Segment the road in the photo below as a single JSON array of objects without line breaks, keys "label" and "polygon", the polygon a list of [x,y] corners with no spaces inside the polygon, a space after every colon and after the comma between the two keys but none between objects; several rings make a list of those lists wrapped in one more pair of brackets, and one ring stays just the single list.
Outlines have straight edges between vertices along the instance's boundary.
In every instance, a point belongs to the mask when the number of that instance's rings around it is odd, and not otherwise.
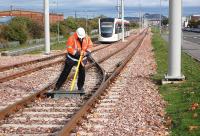
[{"label": "road", "polygon": [[[183,40],[182,47],[182,51],[186,53],[199,61],[200,61],[200,35],[199,33],[187,32],[183,32]],[[168,35],[164,35],[162,36],[167,42],[168,40]]]},{"label": "road", "polygon": [[199,44],[200,46],[200,33],[188,32],[184,32],[183,35],[183,39],[187,41],[188,41]]}]

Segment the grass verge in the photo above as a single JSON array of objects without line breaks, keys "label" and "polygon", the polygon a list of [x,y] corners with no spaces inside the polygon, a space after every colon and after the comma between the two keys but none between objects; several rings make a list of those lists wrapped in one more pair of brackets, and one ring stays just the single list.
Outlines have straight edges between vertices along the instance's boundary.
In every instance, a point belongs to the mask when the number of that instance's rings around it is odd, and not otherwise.
[{"label": "grass verge", "polygon": [[[200,102],[200,63],[196,61],[189,56],[184,53],[182,53],[182,73],[186,76],[186,80],[184,83],[178,84],[159,85],[160,94],[162,95],[165,101],[167,101],[166,114],[171,118],[172,122],[171,124],[170,122],[171,134],[173,136],[200,136],[200,110],[199,106]],[[164,41],[158,33],[157,31],[153,31],[154,33],[152,40],[152,44],[154,48],[157,65],[158,65],[157,72],[158,73],[153,76],[153,80],[158,81],[162,80],[167,72],[167,42]]]}]

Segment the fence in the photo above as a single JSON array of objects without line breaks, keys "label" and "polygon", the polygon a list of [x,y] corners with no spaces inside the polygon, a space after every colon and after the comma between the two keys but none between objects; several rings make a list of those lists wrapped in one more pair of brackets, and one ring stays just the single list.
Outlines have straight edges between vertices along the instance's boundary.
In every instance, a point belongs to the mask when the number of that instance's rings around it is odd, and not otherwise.
[{"label": "fence", "polygon": [[19,41],[15,41],[13,42],[0,42],[0,48],[7,48],[12,47],[16,47],[20,45],[20,42]]},{"label": "fence", "polygon": [[[14,41],[12,42],[6,42],[2,43],[4,42],[0,42],[0,48],[5,48],[16,47],[20,46],[20,42],[18,41]],[[25,43],[29,46],[43,44],[45,40],[46,39],[42,38],[40,39],[35,39],[29,40]],[[51,42],[55,42],[57,39],[57,37],[51,37]],[[59,36],[59,40],[62,41],[64,38],[64,36]]]}]

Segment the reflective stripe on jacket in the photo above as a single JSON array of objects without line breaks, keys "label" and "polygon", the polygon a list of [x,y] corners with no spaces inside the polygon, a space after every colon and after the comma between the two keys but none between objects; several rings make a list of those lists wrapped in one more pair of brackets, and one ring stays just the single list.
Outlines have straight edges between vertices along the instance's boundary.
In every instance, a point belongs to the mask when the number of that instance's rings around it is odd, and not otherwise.
[{"label": "reflective stripe on jacket", "polygon": [[86,36],[83,40],[82,47],[81,49],[81,44],[78,39],[77,33],[76,32],[71,36],[69,37],[67,42],[66,45],[67,50],[69,54],[74,55],[76,55],[74,54],[78,51],[80,52],[81,50],[87,52],[85,51],[90,51],[92,47],[93,44],[90,38],[91,37]]}]

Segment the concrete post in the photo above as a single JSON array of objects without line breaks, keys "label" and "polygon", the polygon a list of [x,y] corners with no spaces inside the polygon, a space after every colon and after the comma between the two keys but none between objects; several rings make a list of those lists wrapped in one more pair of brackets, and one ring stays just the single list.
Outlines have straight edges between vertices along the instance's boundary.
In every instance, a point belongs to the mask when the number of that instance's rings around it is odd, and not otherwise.
[{"label": "concrete post", "polygon": [[169,44],[168,65],[168,73],[165,77],[166,80],[181,80],[185,78],[183,77],[185,76],[181,75],[181,54],[182,32],[181,28],[182,20],[182,0],[169,0],[169,14],[170,20],[169,27],[170,31],[169,38]]},{"label": "concrete post", "polygon": [[126,41],[124,39],[124,32],[125,34],[124,25],[124,0],[121,0],[121,4],[122,16],[122,42]]},{"label": "concrete post", "polygon": [[50,34],[49,19],[49,0],[44,0],[44,13],[45,19],[44,20],[45,24],[44,22],[45,26],[44,25],[45,28],[45,54],[49,54],[50,52]]},{"label": "concrete post", "polygon": [[57,22],[58,20],[57,25],[57,41],[59,44],[60,40],[59,41],[60,37],[59,39],[60,35],[60,30],[59,26],[60,18],[58,11],[58,0],[57,1],[57,18],[58,18]]},{"label": "concrete post", "polygon": [[142,18],[141,13],[141,0],[139,0],[139,29],[141,33],[142,27],[142,21],[141,16]]},{"label": "concrete post", "polygon": [[162,25],[162,16],[161,11],[162,13],[162,6],[161,8],[162,4],[161,1],[163,0],[160,0],[160,22],[159,23],[160,35],[162,31],[162,27],[161,29]]},{"label": "concrete post", "polygon": [[144,20],[144,15],[142,11],[141,14],[141,27],[143,30],[144,26],[144,21],[143,18]]}]

